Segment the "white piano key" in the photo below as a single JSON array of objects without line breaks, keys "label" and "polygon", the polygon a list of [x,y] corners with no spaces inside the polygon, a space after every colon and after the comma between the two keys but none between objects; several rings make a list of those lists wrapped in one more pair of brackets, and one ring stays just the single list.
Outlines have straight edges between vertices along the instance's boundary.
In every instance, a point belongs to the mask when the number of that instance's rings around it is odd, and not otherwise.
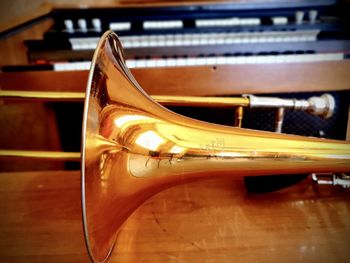
[{"label": "white piano key", "polygon": [[132,48],[132,46],[130,42],[126,41],[125,42],[121,41],[123,47],[126,48]]},{"label": "white piano key", "polygon": [[176,66],[177,63],[176,62],[177,59],[168,58],[170,59],[166,59],[166,65],[170,67]]},{"label": "white piano key", "polygon": [[85,33],[86,31],[87,33],[87,23],[85,19],[78,19],[78,24],[80,31]]},{"label": "white piano key", "polygon": [[183,40],[183,46],[188,46],[192,45],[192,43],[191,38],[187,37],[185,36],[187,35],[184,35]]},{"label": "white piano key", "polygon": [[98,37],[91,37],[89,38],[70,38],[69,40],[72,46],[72,49],[75,50],[80,50],[95,49],[98,43],[99,39]]},{"label": "white piano key", "polygon": [[217,63],[217,58],[215,57],[209,57],[206,62],[208,65],[216,65]]},{"label": "white piano key", "polygon": [[295,37],[294,37],[291,35],[285,35],[283,37],[282,36],[283,42],[295,42]]},{"label": "white piano key", "polygon": [[156,66],[159,67],[165,67],[166,65],[165,59],[157,59],[156,62]]},{"label": "white piano key", "polygon": [[199,57],[201,58],[196,58],[195,61],[195,65],[198,66],[204,65],[208,65],[208,57]]},{"label": "white piano key", "polygon": [[151,47],[157,46],[157,41],[158,43],[157,38],[156,36],[150,36],[148,39],[148,46]]},{"label": "white piano key", "polygon": [[65,71],[65,68],[63,64],[59,63],[55,63],[53,66],[53,70],[56,71]]},{"label": "white piano key", "polygon": [[91,66],[91,62],[80,62],[80,66],[79,70],[89,70]]},{"label": "white piano key", "polygon": [[188,66],[192,66],[196,65],[196,58],[187,58],[187,59],[186,63],[187,61],[186,65]]},{"label": "white piano key", "polygon": [[91,22],[92,22],[92,24],[94,31],[99,32],[103,31],[102,30],[102,24],[100,19],[98,18],[93,18]]},{"label": "white piano key", "polygon": [[141,36],[138,36],[134,35],[136,36],[124,37],[120,37],[120,38],[122,42],[125,38],[126,40],[126,41],[130,47],[136,47],[134,48],[140,47],[140,40]]},{"label": "white piano key", "polygon": [[147,59],[146,62],[146,66],[147,68],[151,68],[155,67],[156,63],[155,60],[151,59]]},{"label": "white piano key", "polygon": [[69,19],[68,19],[64,20],[64,22],[65,28],[68,33],[74,33],[74,28],[73,21]]},{"label": "white piano key", "polygon": [[236,26],[240,25],[239,19],[234,17],[230,18],[214,19],[196,19],[195,22],[196,27],[213,27],[232,26]]},{"label": "white piano key", "polygon": [[343,60],[344,58],[344,54],[339,53],[336,53],[332,54],[323,54],[323,61],[328,61]]},{"label": "white piano key", "polygon": [[131,22],[111,22],[109,25],[110,30],[117,31],[127,31],[131,29]]},{"label": "white piano key", "polygon": [[53,67],[54,71],[66,71],[83,70],[87,70],[90,68],[91,64],[91,62],[72,62],[70,63],[57,63],[53,64]]},{"label": "white piano key", "polygon": [[197,37],[197,41],[198,45],[208,45],[209,43],[208,34],[202,34],[198,39]]},{"label": "white piano key", "polygon": [[257,56],[255,60],[255,64],[259,64],[263,63],[263,61],[266,56]]},{"label": "white piano key", "polygon": [[181,46],[185,45],[182,43],[184,42],[183,40],[183,36],[180,34],[176,34],[174,38],[174,45],[177,46]]},{"label": "white piano key", "polygon": [[90,42],[88,46],[89,51],[90,50],[92,50],[96,49],[97,45],[96,43]]},{"label": "white piano key", "polygon": [[243,60],[242,58],[242,63],[240,64],[256,64],[256,59],[257,61],[258,56],[242,56]]},{"label": "white piano key", "polygon": [[217,43],[214,33],[213,35],[208,37],[207,40],[207,44],[212,45]]},{"label": "white piano key", "polygon": [[222,65],[226,64],[226,57],[219,56],[221,57],[217,57],[216,63],[218,64],[216,65]]},{"label": "white piano key", "polygon": [[187,59],[185,58],[180,58],[179,60],[178,58],[177,65],[178,66],[186,66],[187,64]]},{"label": "white piano key", "polygon": [[147,30],[154,29],[171,29],[182,28],[183,26],[183,21],[179,20],[170,20],[168,21],[144,21],[143,24],[143,29]]},{"label": "white piano key", "polygon": [[273,17],[271,18],[274,25],[284,25],[288,24],[288,18],[286,17]]},{"label": "white piano key", "polygon": [[237,58],[235,57],[227,57],[226,60],[226,64],[236,64]]},{"label": "white piano key", "polygon": [[158,40],[157,45],[154,46],[161,46],[159,47],[164,46],[166,45],[166,36],[164,35],[158,35]]},{"label": "white piano key", "polygon": [[134,42],[137,42],[139,47],[148,47],[148,42],[146,38],[142,36],[138,39],[139,40]]},{"label": "white piano key", "polygon": [[131,59],[127,60],[126,59],[126,64],[128,68],[134,68],[136,65],[135,60]]},{"label": "white piano key", "polygon": [[174,46],[175,41],[174,40],[174,35],[170,34],[172,35],[166,35],[166,46]]},{"label": "white piano key", "polygon": [[283,42],[283,40],[284,38],[282,34],[277,34],[273,37],[271,42]]},{"label": "white piano key", "polygon": [[318,11],[316,10],[310,10],[308,14],[309,16],[309,20],[311,24],[314,24],[316,21],[318,15]]},{"label": "white piano key", "polygon": [[139,60],[135,60],[135,68],[144,68],[146,65],[146,61],[143,59],[137,59]]},{"label": "white piano key", "polygon": [[81,50],[86,50],[90,49],[90,43],[88,42],[83,41],[85,42],[81,42],[80,47]]},{"label": "white piano key", "polygon": [[296,24],[302,24],[304,19],[304,12],[302,11],[296,11],[295,14],[295,20]]}]

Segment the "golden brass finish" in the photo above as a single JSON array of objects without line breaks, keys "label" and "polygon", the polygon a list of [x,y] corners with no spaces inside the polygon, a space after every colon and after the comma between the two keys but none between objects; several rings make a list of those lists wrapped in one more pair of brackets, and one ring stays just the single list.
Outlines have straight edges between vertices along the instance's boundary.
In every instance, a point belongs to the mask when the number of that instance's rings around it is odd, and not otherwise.
[{"label": "golden brass finish", "polygon": [[205,97],[183,96],[151,96],[154,100],[163,105],[170,106],[191,106],[196,105],[194,106],[213,107],[235,107],[239,106],[239,107],[243,106],[245,107],[249,106],[249,98],[239,97]]},{"label": "golden brass finish", "polygon": [[85,96],[85,93],[81,92],[58,92],[28,91],[0,90],[0,98],[7,99],[19,99],[42,100],[48,100],[59,101],[63,100],[68,101],[80,101],[84,100]]},{"label": "golden brass finish", "polygon": [[10,158],[19,158],[40,159],[61,160],[70,161],[80,161],[81,156],[79,152],[65,152],[43,151],[39,151],[17,150],[0,150],[0,158],[5,158],[3,157]]},{"label": "golden brass finish", "polygon": [[117,36],[111,32],[105,32],[94,55],[87,88],[84,113],[82,139],[82,203],[85,238],[90,257],[95,262],[104,262],[111,253],[121,226],[131,213],[149,197],[166,188],[179,184],[212,176],[237,176],[310,173],[317,172],[350,172],[350,144],[346,142],[242,129],[203,122],[182,116],[168,110],[156,102],[142,90],[124,63],[121,44]]},{"label": "golden brass finish", "polygon": [[275,132],[280,133],[282,132],[283,120],[284,122],[285,109],[283,108],[278,108],[275,113]]},{"label": "golden brass finish", "polygon": [[235,119],[234,126],[236,127],[240,127],[238,128],[242,127],[243,114],[244,110],[243,112],[243,108],[244,107],[240,106],[235,109]]},{"label": "golden brass finish", "polygon": [[[235,97],[206,97],[184,96],[167,96],[157,95],[152,97],[154,100],[163,105],[172,106],[193,106],[216,107],[226,107],[245,106],[249,106],[249,98]],[[22,99],[39,100],[68,101],[82,101],[85,97],[85,93],[79,92],[54,92],[32,91],[22,91],[4,90],[0,90],[0,98],[7,99]]]}]

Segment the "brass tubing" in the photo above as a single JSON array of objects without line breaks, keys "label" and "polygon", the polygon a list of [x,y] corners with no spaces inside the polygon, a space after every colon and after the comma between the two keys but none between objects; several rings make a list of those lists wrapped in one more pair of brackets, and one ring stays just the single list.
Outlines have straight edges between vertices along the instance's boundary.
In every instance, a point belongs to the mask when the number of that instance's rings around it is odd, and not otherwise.
[{"label": "brass tubing", "polygon": [[240,106],[236,108],[235,111],[235,120],[234,125],[235,127],[239,127],[239,129],[242,125],[243,115],[243,108],[244,107]]},{"label": "brass tubing", "polygon": [[17,158],[40,159],[44,159],[62,161],[80,161],[80,152],[69,152],[47,151],[42,151],[20,150],[0,150],[0,158]]},{"label": "brass tubing", "polygon": [[5,99],[21,99],[36,100],[40,101],[44,100],[53,101],[58,101],[62,100],[67,101],[83,101],[85,97],[85,93],[81,92],[58,92],[36,91],[21,91],[15,90],[17,91],[9,90],[0,90],[0,98]]},{"label": "brass tubing", "polygon": [[154,100],[163,105],[170,106],[189,106],[196,105],[194,106],[217,107],[226,107],[237,106],[241,107],[242,106],[247,107],[250,103],[249,98],[239,97],[206,97],[184,96],[151,96]]},{"label": "brass tubing", "polygon": [[284,119],[285,109],[283,108],[278,108],[275,113],[275,132],[280,133],[282,132],[282,128]]},{"label": "brass tubing", "polygon": [[[260,97],[252,95],[248,95],[244,97],[209,97],[187,96],[180,96],[158,95],[151,96],[154,100],[163,105],[168,106],[191,106],[214,107],[239,107],[262,108],[283,108],[295,110],[302,110],[307,111],[312,114],[328,118],[332,116],[335,106],[334,98],[329,94],[324,94],[319,97],[312,97],[307,100],[283,99],[275,97]],[[0,90],[0,99],[24,99],[42,101],[83,101],[85,97],[85,93],[81,92],[56,92],[36,91]]]},{"label": "brass tubing", "polygon": [[[166,96],[159,95],[155,96],[151,96],[154,100],[163,105],[172,106],[194,106],[217,107],[247,106],[249,106],[249,98],[235,97],[207,97],[185,96]],[[0,98],[7,99],[17,99],[42,100],[57,101],[61,100],[70,101],[83,101],[85,97],[85,93],[81,92],[55,92],[33,91],[20,91],[4,90],[0,90]]]}]

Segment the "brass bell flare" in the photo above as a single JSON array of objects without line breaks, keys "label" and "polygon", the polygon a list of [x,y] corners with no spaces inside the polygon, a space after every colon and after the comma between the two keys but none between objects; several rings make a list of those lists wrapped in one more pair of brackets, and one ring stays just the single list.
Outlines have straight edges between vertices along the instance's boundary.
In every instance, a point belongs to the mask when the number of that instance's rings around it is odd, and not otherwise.
[{"label": "brass bell flare", "polygon": [[108,30],[102,37],[94,54],[86,92],[82,136],[82,204],[84,229],[87,248],[93,262],[105,262],[111,253],[122,225],[132,212],[147,199],[158,192],[175,185],[211,176],[237,176],[310,173],[319,172],[350,172],[350,144],[346,142],[266,132],[223,126],[191,119],[168,110],[156,102],[144,92],[125,65],[122,46],[116,34]]}]

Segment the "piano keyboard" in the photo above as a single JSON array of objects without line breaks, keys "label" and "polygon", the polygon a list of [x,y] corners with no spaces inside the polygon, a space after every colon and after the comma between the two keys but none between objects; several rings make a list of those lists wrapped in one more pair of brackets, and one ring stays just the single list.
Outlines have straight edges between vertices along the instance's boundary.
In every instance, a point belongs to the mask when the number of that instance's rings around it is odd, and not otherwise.
[{"label": "piano keyboard", "polygon": [[[283,31],[261,32],[241,32],[237,33],[235,32],[225,33],[183,34],[146,35],[136,36],[121,36],[120,38],[124,48],[152,47],[177,46],[217,45],[220,44],[233,44],[256,43],[294,42],[305,42],[316,41],[320,30],[305,30],[301,31]],[[86,50],[95,49],[99,40],[98,36],[88,38],[69,38],[73,50]]]},{"label": "piano keyboard", "polygon": [[[129,68],[145,68],[168,67],[202,66],[214,66],[223,65],[246,64],[283,63],[297,63],[323,61],[339,61],[344,59],[344,54],[340,53],[336,53],[332,54],[314,54],[292,55],[277,55],[255,56],[221,56],[213,57],[179,58],[164,58],[142,59],[130,59],[126,60],[126,63]],[[91,63],[89,62],[73,62],[69,63],[57,63],[53,64],[53,71],[89,70]]]},{"label": "piano keyboard", "polygon": [[97,8],[92,10],[78,9],[60,9],[53,11],[54,24],[52,28],[44,34],[44,40],[29,40],[25,42],[28,48],[28,60],[33,64],[39,63],[51,66],[59,62],[80,62],[76,64],[63,64],[57,68],[85,69],[89,66],[81,66],[81,61],[90,61],[102,33],[107,30],[113,30],[119,35],[130,67],[154,67],[231,64],[246,63],[283,63],[331,60],[336,60],[349,57],[350,43],[349,29],[337,5],[326,0],[316,2],[303,0],[297,4],[281,2],[277,5],[262,2],[258,5],[242,4],[221,4],[165,7]]}]

